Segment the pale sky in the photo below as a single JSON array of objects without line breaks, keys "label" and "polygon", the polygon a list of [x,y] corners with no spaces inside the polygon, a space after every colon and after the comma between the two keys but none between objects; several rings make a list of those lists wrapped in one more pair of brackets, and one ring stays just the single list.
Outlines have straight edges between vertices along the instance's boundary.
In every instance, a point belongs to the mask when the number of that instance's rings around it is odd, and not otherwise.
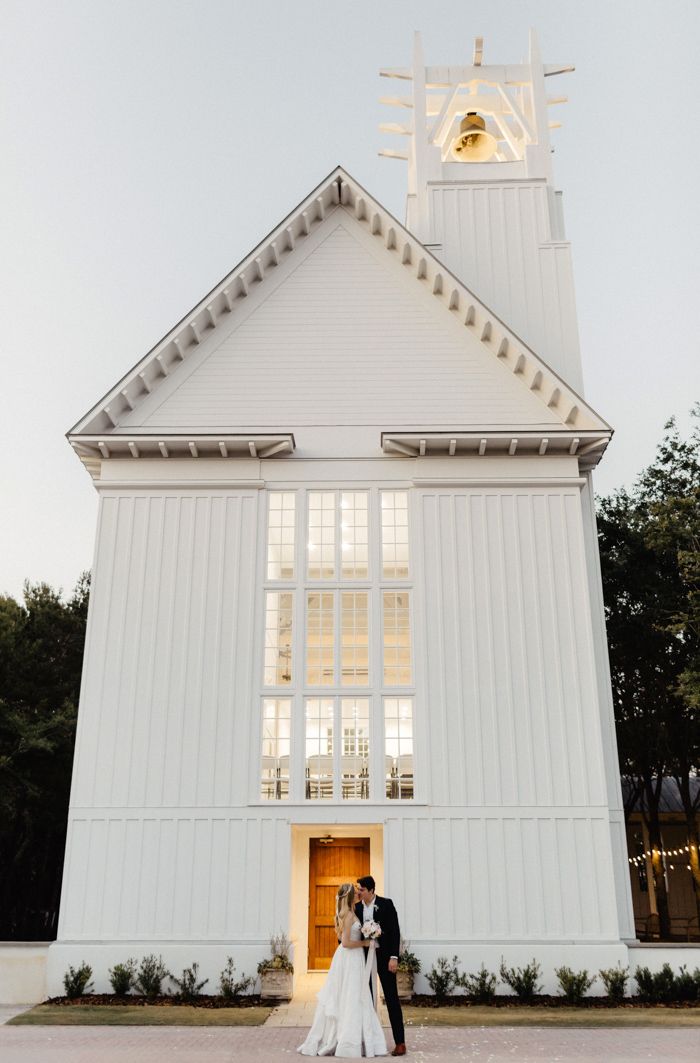
[{"label": "pale sky", "polygon": [[405,164],[376,156],[380,146],[399,147],[376,128],[397,115],[377,102],[393,85],[377,76],[380,67],[411,65],[413,30],[421,29],[427,64],[468,63],[476,34],[485,37],[484,62],[516,62],[526,58],[529,27],[537,28],[544,62],[576,64],[576,72],[554,80],[570,102],[556,110],[565,127],[552,133],[556,185],[563,190],[567,236],[572,241],[586,398],[617,431],[595,478],[599,494],[628,483],[651,460],[665,420],[675,414],[686,427],[689,407],[700,396],[697,331],[700,143],[698,135],[700,4],[695,0],[353,0],[344,4],[318,0],[0,0],[0,212],[1,223],[0,590],[19,596],[25,577],[69,590],[92,561],[97,499],[89,477],[63,435],[87,410],[338,163],[398,217],[404,219]]}]

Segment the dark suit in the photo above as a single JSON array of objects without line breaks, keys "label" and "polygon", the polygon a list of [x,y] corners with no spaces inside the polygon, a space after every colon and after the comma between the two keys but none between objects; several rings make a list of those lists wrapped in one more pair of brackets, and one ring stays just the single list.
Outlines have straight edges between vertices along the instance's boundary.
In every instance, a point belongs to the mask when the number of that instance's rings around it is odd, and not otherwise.
[{"label": "dark suit", "polygon": [[[374,919],[381,927],[382,932],[377,942],[376,956],[377,960],[377,972],[383,990],[395,1044],[403,1044],[405,1040],[402,1010],[398,996],[395,973],[390,972],[388,968],[389,960],[393,956],[398,958],[400,951],[400,931],[397,913],[393,902],[388,898],[374,896]],[[354,908],[360,923],[364,920],[363,904],[359,901]]]}]

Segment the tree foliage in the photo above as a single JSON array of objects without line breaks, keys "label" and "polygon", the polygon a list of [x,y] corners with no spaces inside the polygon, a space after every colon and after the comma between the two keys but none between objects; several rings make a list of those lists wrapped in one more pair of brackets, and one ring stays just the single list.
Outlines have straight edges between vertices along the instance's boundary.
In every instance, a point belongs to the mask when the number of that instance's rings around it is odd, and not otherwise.
[{"label": "tree foliage", "polygon": [[700,771],[700,407],[695,407],[694,426],[686,440],[673,420],[668,421],[653,463],[641,473],[631,490],[620,490],[599,502],[598,523],[608,639],[621,773],[627,780],[630,803],[641,806],[649,831],[655,887],[662,934],[668,936],[669,926],[659,813],[663,778],[674,777],[686,816],[691,849],[691,869],[700,914],[700,869],[698,862],[696,814],[698,795],[693,793],[689,782]]},{"label": "tree foliage", "polygon": [[54,938],[59,901],[74,741],[89,592],[89,575],[84,573],[68,601],[44,583],[25,583],[23,604],[8,596],[0,596],[0,868],[0,939],[10,940]]}]

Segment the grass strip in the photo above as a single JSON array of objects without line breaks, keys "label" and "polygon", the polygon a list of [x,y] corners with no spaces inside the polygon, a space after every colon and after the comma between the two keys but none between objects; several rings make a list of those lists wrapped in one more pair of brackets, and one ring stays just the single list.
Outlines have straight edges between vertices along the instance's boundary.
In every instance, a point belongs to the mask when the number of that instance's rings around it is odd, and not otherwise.
[{"label": "grass strip", "polygon": [[527,1026],[550,1027],[617,1027],[700,1027],[700,1008],[681,1009],[658,1006],[651,1008],[615,1008],[607,1009],[515,1007],[511,1008],[471,1006],[467,1008],[437,1007],[424,1008],[406,1005],[402,1008],[406,1026],[439,1026],[443,1027],[498,1026],[523,1027]]},{"label": "grass strip", "polygon": [[104,1006],[74,1007],[40,1004],[30,1010],[10,1019],[6,1025],[115,1026],[258,1026],[264,1024],[272,1009],[265,1007],[208,1009],[182,1005],[176,1007],[158,1006]]}]

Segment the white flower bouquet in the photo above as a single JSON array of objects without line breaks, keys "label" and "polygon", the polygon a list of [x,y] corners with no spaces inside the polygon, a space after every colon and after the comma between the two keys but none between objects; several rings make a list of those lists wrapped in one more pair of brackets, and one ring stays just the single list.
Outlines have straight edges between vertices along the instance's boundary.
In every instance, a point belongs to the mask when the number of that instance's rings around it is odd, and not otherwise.
[{"label": "white flower bouquet", "polygon": [[363,937],[375,941],[379,938],[382,932],[380,924],[372,920],[368,920],[362,924],[361,930]]}]

